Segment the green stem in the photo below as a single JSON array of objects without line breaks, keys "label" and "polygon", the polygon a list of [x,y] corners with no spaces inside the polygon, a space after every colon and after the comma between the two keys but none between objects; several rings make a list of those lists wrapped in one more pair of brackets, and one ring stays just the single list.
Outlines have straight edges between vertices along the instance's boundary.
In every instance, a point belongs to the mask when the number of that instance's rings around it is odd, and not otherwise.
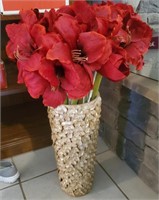
[{"label": "green stem", "polygon": [[98,95],[100,84],[102,79],[102,75],[98,73],[97,72],[96,78],[94,84],[93,92],[91,100],[92,100]]},{"label": "green stem", "polygon": [[71,101],[71,105],[77,105],[78,99],[72,99]]},{"label": "green stem", "polygon": [[83,102],[83,98],[81,98],[80,100],[79,98],[78,104],[82,104]]},{"label": "green stem", "polygon": [[64,102],[65,105],[69,104],[68,103],[68,98],[66,98]]}]

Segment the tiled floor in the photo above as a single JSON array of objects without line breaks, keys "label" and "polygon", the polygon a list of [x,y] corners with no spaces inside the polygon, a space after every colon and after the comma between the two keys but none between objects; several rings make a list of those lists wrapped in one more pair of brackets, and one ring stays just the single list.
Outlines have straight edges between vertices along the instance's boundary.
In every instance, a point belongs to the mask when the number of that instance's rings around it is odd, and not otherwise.
[{"label": "tiled floor", "polygon": [[16,183],[12,184],[8,184],[0,183],[0,199],[5,200],[67,200],[73,200],[77,199],[82,200],[116,200],[120,199],[141,200],[147,200],[158,199],[157,194],[151,190],[148,186],[144,184],[134,172],[129,168],[125,162],[120,160],[106,145],[101,138],[99,138],[97,154],[97,159],[95,175],[94,184],[91,192],[85,196],[76,198],[70,197],[61,190],[59,184],[55,160],[52,147],[44,148],[36,151],[30,152],[16,156],[10,159],[14,162],[18,169],[21,174],[20,179]]}]

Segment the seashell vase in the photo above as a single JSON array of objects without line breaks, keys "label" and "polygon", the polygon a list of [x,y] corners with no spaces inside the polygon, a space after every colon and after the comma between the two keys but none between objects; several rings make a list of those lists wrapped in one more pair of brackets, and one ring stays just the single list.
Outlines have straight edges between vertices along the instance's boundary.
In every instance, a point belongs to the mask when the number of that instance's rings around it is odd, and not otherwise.
[{"label": "seashell vase", "polygon": [[101,97],[99,96],[91,102],[77,105],[61,105],[56,108],[48,107],[48,116],[51,128],[53,145],[58,169],[58,173],[61,187],[68,195],[77,197],[78,196],[82,196],[88,193],[91,189],[93,184],[95,167],[96,154],[98,135],[99,124],[100,120],[101,106]]}]

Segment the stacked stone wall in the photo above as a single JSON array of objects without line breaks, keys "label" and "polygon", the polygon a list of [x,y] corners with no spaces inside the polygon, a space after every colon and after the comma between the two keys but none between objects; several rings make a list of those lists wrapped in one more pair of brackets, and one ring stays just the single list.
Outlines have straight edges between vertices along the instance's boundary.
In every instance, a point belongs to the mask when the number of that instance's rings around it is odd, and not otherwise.
[{"label": "stacked stone wall", "polygon": [[158,192],[158,158],[159,154],[158,141],[158,134],[159,136],[158,127],[159,121],[158,104],[153,102],[141,95],[125,87],[120,83],[114,83],[108,80],[103,79],[101,86],[100,91],[102,98],[102,113],[101,120],[100,133],[103,138],[113,151],[115,151],[120,158],[125,160],[130,167],[140,176],[142,180],[146,182],[154,191]]}]

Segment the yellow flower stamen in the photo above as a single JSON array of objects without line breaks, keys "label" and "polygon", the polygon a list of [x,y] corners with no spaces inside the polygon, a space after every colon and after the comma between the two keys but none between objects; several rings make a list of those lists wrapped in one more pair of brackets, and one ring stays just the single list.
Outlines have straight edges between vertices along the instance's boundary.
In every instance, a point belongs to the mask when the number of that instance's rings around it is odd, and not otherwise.
[{"label": "yellow flower stamen", "polygon": [[82,51],[77,49],[73,50],[72,51],[72,56],[73,62],[81,64],[84,62],[86,62],[88,59],[88,57],[84,56],[82,56]]}]

